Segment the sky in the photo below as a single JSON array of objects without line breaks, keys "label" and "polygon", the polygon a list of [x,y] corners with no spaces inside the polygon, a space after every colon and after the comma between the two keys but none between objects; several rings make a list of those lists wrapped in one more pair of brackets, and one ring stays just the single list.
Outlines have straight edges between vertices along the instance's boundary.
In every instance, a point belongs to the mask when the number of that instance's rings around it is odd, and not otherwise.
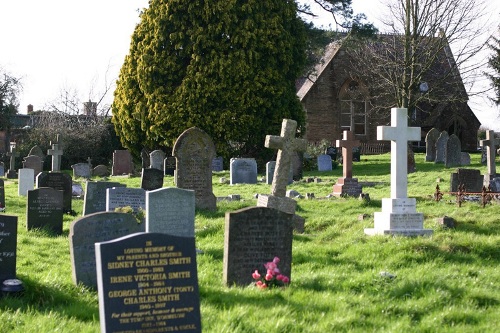
[{"label": "sky", "polygon": [[[23,89],[19,97],[20,105],[20,113],[26,113],[28,103],[32,104],[35,110],[42,109],[51,102],[58,99],[62,91],[76,91],[81,102],[95,100],[105,91],[105,87],[111,84],[112,88],[104,100],[108,103],[112,103],[112,91],[125,56],[129,52],[130,38],[139,19],[139,10],[149,5],[147,0],[0,0],[0,66],[10,74],[22,80]],[[471,99],[469,105],[482,124],[493,130],[500,131],[500,110],[486,99]],[[368,20],[376,24],[383,13],[383,0],[352,0],[355,13],[363,12],[368,16]],[[500,17],[500,1],[486,0],[491,13],[496,13],[496,17]],[[316,24],[326,26],[334,21],[326,14],[315,20]]]}]

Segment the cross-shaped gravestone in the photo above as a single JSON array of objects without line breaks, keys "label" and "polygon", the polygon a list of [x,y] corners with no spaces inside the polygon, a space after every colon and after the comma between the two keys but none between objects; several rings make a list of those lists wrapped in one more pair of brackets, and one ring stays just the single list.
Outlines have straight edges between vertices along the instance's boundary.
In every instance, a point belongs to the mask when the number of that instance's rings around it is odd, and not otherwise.
[{"label": "cross-shaped gravestone", "polygon": [[61,161],[61,157],[63,153],[63,151],[59,146],[59,135],[57,135],[55,143],[51,143],[52,149],[48,149],[48,150],[47,154],[52,156],[52,170],[53,172],[60,171]]},{"label": "cross-shaped gravestone", "polygon": [[355,140],[354,132],[350,131],[343,131],[343,140],[336,140],[336,147],[342,147],[342,152],[343,174],[343,178],[352,178],[352,152],[353,148],[359,146],[360,144],[359,140]]},{"label": "cross-shaped gravestone", "polygon": [[391,126],[377,126],[377,140],[391,140],[391,198],[407,198],[407,149],[408,141],[420,141],[421,131],[419,127],[408,127],[407,109],[403,108],[393,108],[391,111]]},{"label": "cross-shaped gravestone", "polygon": [[88,163],[90,170],[92,168],[92,164],[91,159],[92,158],[88,157],[87,162]]},{"label": "cross-shaped gravestone", "polygon": [[15,144],[11,143],[11,151],[6,153],[6,155],[10,157],[10,164],[9,169],[13,171],[15,170],[15,159],[20,156],[20,153],[16,151],[16,147]]},{"label": "cross-shaped gravestone", "polygon": [[288,119],[283,119],[281,131],[281,136],[266,135],[265,147],[274,149],[278,149],[277,159],[276,164],[271,191],[272,195],[280,197],[285,197],[286,193],[286,187],[289,181],[289,175],[291,164],[291,158],[294,151],[305,151],[307,147],[307,140],[295,138],[295,134],[297,125],[296,121]]},{"label": "cross-shaped gravestone", "polygon": [[495,139],[495,135],[493,130],[487,130],[486,133],[486,140],[481,140],[480,142],[480,146],[482,147],[486,147],[487,157],[487,161],[488,175],[493,175],[493,178],[496,173],[495,159],[496,153],[495,151],[496,145],[500,145],[500,139]]}]

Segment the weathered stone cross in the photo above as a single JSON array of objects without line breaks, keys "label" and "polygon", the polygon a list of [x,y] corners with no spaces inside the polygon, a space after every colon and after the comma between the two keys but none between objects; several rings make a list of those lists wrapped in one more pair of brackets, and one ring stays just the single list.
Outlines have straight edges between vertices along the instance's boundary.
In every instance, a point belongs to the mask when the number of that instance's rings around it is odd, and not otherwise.
[{"label": "weathered stone cross", "polygon": [[480,146],[482,147],[486,147],[487,157],[487,161],[488,175],[493,175],[493,177],[496,173],[495,159],[496,153],[495,151],[496,145],[500,145],[500,139],[495,139],[495,136],[494,131],[490,130],[486,130],[486,140],[481,140],[480,142]]},{"label": "weathered stone cross", "polygon": [[51,144],[52,148],[53,149],[48,149],[47,154],[52,156],[52,171],[60,171],[61,161],[61,157],[63,153],[63,151],[59,146],[59,134],[57,134],[55,143]]},{"label": "weathered stone cross", "polygon": [[286,187],[288,183],[290,169],[291,167],[291,157],[293,152],[298,151],[305,151],[307,147],[307,140],[295,138],[295,134],[297,125],[296,121],[288,119],[283,119],[281,131],[281,136],[266,135],[265,147],[274,149],[278,149],[277,159],[273,179],[271,191],[272,195],[280,197],[285,197],[286,193]]},{"label": "weathered stone cross", "polygon": [[352,178],[352,152],[353,148],[359,146],[360,144],[359,140],[355,140],[354,132],[350,131],[343,131],[343,140],[336,140],[336,147],[342,147],[342,152],[343,174],[343,178]]},{"label": "weathered stone cross", "polygon": [[407,149],[408,141],[417,141],[421,139],[421,129],[418,127],[408,127],[407,108],[391,108],[391,126],[377,126],[377,140],[391,140],[391,198],[407,198]]},{"label": "weathered stone cross", "polygon": [[16,148],[15,143],[11,143],[11,151],[6,153],[6,155],[10,157],[10,165],[9,169],[13,171],[15,170],[15,159],[20,156],[20,153],[16,151]]}]

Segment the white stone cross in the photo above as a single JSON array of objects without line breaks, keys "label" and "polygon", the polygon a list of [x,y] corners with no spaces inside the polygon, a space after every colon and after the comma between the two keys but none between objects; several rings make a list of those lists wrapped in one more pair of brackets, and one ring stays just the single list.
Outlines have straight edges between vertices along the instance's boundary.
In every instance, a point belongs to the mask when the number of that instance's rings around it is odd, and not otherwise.
[{"label": "white stone cross", "polygon": [[59,133],[56,138],[56,142],[52,145],[51,143],[52,149],[48,149],[47,154],[52,156],[52,171],[60,171],[61,161],[61,157],[63,153],[63,150],[59,148]]},{"label": "white stone cross", "polygon": [[408,127],[407,108],[391,108],[391,126],[377,126],[377,140],[391,140],[391,198],[407,198],[407,149],[408,141],[417,141],[421,139],[421,131],[420,127]]},{"label": "white stone cross", "polygon": [[343,175],[344,178],[352,178],[352,152],[353,148],[359,146],[360,144],[359,140],[355,140],[354,132],[350,131],[343,131],[343,140],[336,140],[336,147],[342,147],[342,153]]},{"label": "white stone cross", "polygon": [[494,131],[490,130],[486,130],[486,140],[481,140],[480,142],[480,146],[482,147],[486,147],[487,157],[487,161],[488,175],[493,175],[493,177],[496,173],[495,159],[496,153],[495,151],[496,145],[500,145],[500,139],[495,139],[495,136]]},{"label": "white stone cross", "polygon": [[307,147],[307,140],[295,138],[295,134],[297,125],[296,121],[288,119],[283,119],[281,131],[281,136],[266,135],[265,147],[274,149],[278,149],[277,159],[273,179],[271,191],[272,195],[280,197],[286,197],[286,187],[288,183],[291,164],[291,156],[294,151],[305,151]]}]

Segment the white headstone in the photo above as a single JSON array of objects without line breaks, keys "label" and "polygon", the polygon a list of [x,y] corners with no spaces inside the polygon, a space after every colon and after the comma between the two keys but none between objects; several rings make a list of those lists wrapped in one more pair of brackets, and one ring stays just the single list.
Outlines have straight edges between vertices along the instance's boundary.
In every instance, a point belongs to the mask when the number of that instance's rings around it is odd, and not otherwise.
[{"label": "white headstone", "polygon": [[27,196],[28,191],[30,191],[34,189],[34,170],[32,169],[27,168],[23,168],[18,170],[18,195],[21,196]]}]

